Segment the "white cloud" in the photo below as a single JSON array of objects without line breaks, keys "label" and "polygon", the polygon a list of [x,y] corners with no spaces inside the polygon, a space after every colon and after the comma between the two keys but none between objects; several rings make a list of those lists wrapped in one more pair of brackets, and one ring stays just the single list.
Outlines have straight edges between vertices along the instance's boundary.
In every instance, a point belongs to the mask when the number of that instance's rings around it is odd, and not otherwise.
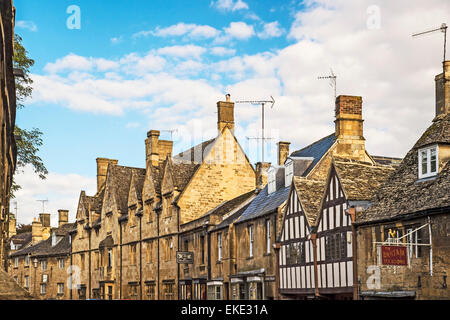
[{"label": "white cloud", "polygon": [[133,38],[144,37],[151,35],[158,37],[166,37],[173,36],[171,37],[182,36],[187,36],[194,39],[199,39],[204,38],[204,39],[217,37],[216,36],[221,32],[213,27],[206,25],[188,24],[181,22],[177,24],[169,26],[164,28],[158,27],[153,30],[145,31],[141,31],[133,35]]},{"label": "white cloud", "polygon": [[211,54],[219,56],[232,55],[234,55],[236,52],[236,50],[234,49],[218,46],[210,49]]},{"label": "white cloud", "polygon": [[64,209],[69,210],[69,221],[75,220],[75,213],[77,208],[79,195],[81,190],[85,190],[89,194],[94,194],[96,190],[96,178],[81,176],[77,174],[62,174],[50,172],[45,180],[41,180],[33,171],[31,167],[25,167],[23,173],[16,173],[15,178],[16,182],[21,186],[20,190],[16,192],[16,198],[11,200],[12,206],[14,208],[14,202],[17,201],[18,223],[28,224],[32,222],[34,217],[38,217],[42,210],[42,203],[37,201],[46,199],[50,200],[45,205],[45,212],[51,214],[51,222],[52,226],[58,226],[58,209]]},{"label": "white cloud", "polygon": [[258,33],[258,37],[262,39],[274,38],[275,37],[280,37],[285,31],[284,29],[280,27],[280,25],[278,21],[273,21],[275,22],[265,23],[262,31]]},{"label": "white cloud", "polygon": [[244,40],[249,38],[255,34],[255,32],[253,26],[249,25],[244,22],[231,22],[229,26],[229,27],[224,28],[225,34],[233,38],[239,39],[240,40]]},{"label": "white cloud", "polygon": [[17,28],[26,29],[33,32],[37,32],[38,30],[37,25],[32,21],[19,20],[15,22],[15,27]]},{"label": "white cloud", "polygon": [[112,45],[113,44],[117,44],[122,42],[123,40],[123,36],[119,36],[121,37],[114,37],[110,39]]},{"label": "white cloud", "polygon": [[244,10],[249,9],[248,4],[245,2],[241,0],[235,0],[237,1],[229,0],[216,0],[218,1],[213,1],[211,2],[211,6],[213,6],[218,9],[224,11],[232,11],[232,12],[240,10]]},{"label": "white cloud", "polygon": [[91,57],[87,58],[72,53],[62,58],[58,59],[53,63],[48,63],[44,68],[44,70],[50,73],[57,73],[67,71],[91,71],[95,67],[98,71],[102,72],[108,70],[119,68],[119,64],[117,62],[101,58],[96,59]]},{"label": "white cloud", "polygon": [[177,45],[175,46],[170,46],[157,49],[156,52],[161,55],[164,55],[178,57],[185,57],[183,58],[190,57],[199,59],[202,54],[206,52],[206,49],[202,47],[194,45]]}]

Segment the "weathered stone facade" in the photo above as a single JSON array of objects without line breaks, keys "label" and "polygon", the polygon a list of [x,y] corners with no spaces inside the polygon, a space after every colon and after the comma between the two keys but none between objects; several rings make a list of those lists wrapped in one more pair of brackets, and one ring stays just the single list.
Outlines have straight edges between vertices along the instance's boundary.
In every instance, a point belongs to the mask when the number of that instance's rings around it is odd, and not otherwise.
[{"label": "weathered stone facade", "polygon": [[0,125],[1,123],[0,134],[1,145],[0,152],[0,261],[1,269],[6,269],[6,255],[9,224],[9,209],[10,191],[13,175],[15,168],[17,153],[14,135],[14,131],[16,112],[16,103],[15,82],[13,68],[13,53],[14,31],[15,9],[11,0],[1,1],[0,8],[0,28],[1,32],[0,69],[1,84],[0,93]]},{"label": "weathered stone facade", "polygon": [[158,130],[149,131],[145,142],[146,150],[146,169],[125,167],[117,164],[117,160],[97,159],[98,169],[98,192],[92,198],[81,192],[77,215],[77,227],[72,234],[72,264],[81,266],[79,290],[72,290],[72,298],[77,299],[93,298],[114,299],[178,299],[180,295],[178,291],[181,267],[176,263],[176,252],[181,250],[181,226],[196,220],[225,201],[235,198],[255,189],[255,172],[233,134],[234,126],[234,105],[227,95],[227,101],[218,102],[218,136],[176,156],[172,156],[172,141],[160,140]]}]

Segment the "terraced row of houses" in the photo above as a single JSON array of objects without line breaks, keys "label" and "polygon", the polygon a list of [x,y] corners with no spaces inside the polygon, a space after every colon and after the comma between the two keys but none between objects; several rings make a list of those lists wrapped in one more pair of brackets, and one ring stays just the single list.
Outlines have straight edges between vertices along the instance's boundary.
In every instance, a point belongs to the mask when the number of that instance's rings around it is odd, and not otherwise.
[{"label": "terraced row of houses", "polygon": [[117,160],[97,158],[97,193],[91,197],[81,190],[75,223],[68,223],[68,211],[59,211],[59,228],[51,228],[48,215],[34,221],[32,233],[15,235],[10,241],[14,249],[9,256],[9,272],[35,296],[43,298],[78,299],[181,299],[186,300],[257,299],[448,299],[447,277],[449,268],[450,142],[450,61],[445,61],[443,74],[436,76],[436,115],[431,125],[403,159],[371,155],[365,148],[361,97],[340,95],[336,100],[335,132],[299,150],[291,152],[289,142],[278,142],[278,164],[258,163],[253,167],[234,135],[234,105],[228,94],[225,101],[218,102],[218,136],[172,156],[173,141],[160,140],[158,130],[149,131],[145,143],[146,168],[133,168],[120,165]]}]

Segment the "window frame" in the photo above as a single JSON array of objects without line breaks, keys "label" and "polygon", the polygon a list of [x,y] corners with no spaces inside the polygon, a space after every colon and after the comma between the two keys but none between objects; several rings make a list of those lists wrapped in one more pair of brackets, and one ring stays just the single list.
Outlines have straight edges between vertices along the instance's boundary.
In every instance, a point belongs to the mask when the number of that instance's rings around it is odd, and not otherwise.
[{"label": "window frame", "polygon": [[270,194],[276,191],[276,170],[274,167],[270,167],[268,170],[268,184],[267,182],[268,190],[268,194]]},{"label": "window frame", "polygon": [[249,245],[249,256],[251,259],[254,255],[254,245],[253,247],[254,241],[254,232],[253,225],[249,225],[248,227]]},{"label": "window frame", "polygon": [[223,243],[222,232],[220,232],[217,234],[217,238],[218,254],[218,261],[222,261],[222,255]]},{"label": "window frame", "polygon": [[[439,170],[439,161],[438,157],[439,153],[439,149],[438,145],[431,145],[433,146],[429,146],[419,149],[418,152],[418,173],[419,179],[425,178],[432,177],[437,175]],[[432,172],[431,169],[432,164],[431,157],[431,153],[433,149],[435,152],[435,171]],[[424,173],[422,169],[423,161],[423,152],[426,151],[426,165],[427,169],[425,173]]]},{"label": "window frame", "polygon": [[294,162],[292,159],[288,158],[285,162],[285,187],[287,187],[291,185],[293,178],[294,169],[293,171],[294,164]]}]

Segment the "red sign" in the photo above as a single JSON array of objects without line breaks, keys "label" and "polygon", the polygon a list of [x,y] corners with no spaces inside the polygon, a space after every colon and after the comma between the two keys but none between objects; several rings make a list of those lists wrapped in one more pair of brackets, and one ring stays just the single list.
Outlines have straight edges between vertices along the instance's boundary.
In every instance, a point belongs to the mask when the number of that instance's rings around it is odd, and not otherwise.
[{"label": "red sign", "polygon": [[381,246],[382,260],[382,264],[385,265],[407,265],[407,251],[405,246]]}]

